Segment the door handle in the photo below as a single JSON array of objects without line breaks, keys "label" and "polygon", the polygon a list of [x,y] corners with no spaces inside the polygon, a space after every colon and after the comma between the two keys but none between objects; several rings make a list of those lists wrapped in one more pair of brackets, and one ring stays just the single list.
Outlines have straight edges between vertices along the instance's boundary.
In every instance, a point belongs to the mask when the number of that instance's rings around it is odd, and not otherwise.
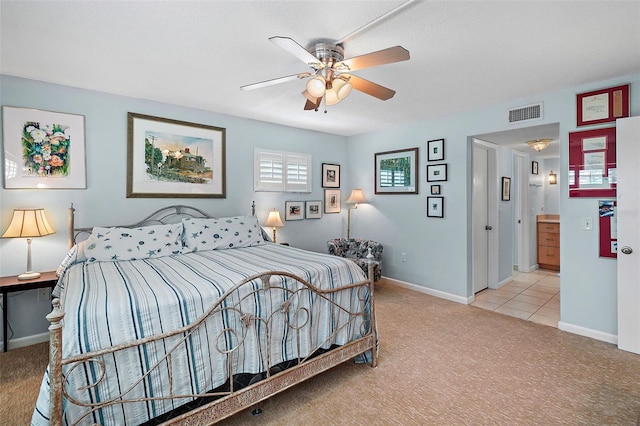
[{"label": "door handle", "polygon": [[628,246],[625,246],[621,248],[621,252],[624,254],[630,254],[634,251],[633,250],[632,248]]},{"label": "door handle", "polygon": [[488,225],[486,225],[485,228],[485,230],[492,230],[492,226]]}]

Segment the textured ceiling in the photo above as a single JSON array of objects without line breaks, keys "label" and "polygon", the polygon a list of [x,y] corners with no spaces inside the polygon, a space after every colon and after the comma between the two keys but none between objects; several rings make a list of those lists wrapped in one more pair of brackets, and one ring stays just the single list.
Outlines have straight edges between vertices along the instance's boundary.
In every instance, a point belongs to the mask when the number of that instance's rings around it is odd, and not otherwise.
[{"label": "textured ceiling", "polygon": [[5,1],[0,2],[1,70],[4,74],[174,104],[341,135],[351,135],[579,85],[640,72],[640,2],[514,1],[415,1],[344,42],[346,59],[399,44],[410,51],[411,60],[358,71],[354,74],[398,91],[395,97],[385,102],[356,91],[341,103],[328,108],[328,113],[303,110],[303,81],[294,81],[253,91],[240,91],[239,86],[310,70],[303,62],[267,40],[272,36],[289,36],[304,46],[317,38],[340,39],[405,1],[141,1],[133,2],[117,1]]}]

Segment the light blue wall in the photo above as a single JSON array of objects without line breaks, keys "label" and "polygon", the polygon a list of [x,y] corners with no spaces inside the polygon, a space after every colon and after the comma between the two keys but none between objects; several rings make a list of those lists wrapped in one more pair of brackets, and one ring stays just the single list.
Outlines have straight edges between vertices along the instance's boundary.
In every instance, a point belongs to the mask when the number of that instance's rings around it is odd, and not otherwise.
[{"label": "light blue wall", "polygon": [[[617,79],[512,101],[479,110],[463,112],[348,138],[265,123],[198,110],[76,89],[4,76],[0,76],[1,104],[10,106],[27,107],[86,115],[88,189],[47,191],[1,190],[0,228],[6,227],[13,207],[45,206],[58,233],[34,242],[34,268],[42,270],[55,268],[66,249],[66,209],[71,201],[78,208],[78,225],[128,222],[153,209],[168,204],[164,199],[126,199],[126,115],[128,111],[219,126],[227,128],[227,200],[183,200],[187,203],[219,215],[247,212],[253,199],[258,204],[258,216],[263,218],[273,206],[283,210],[285,200],[323,200],[323,194],[319,180],[321,162],[341,163],[343,203],[352,187],[362,187],[369,202],[352,212],[352,237],[372,238],[384,244],[383,275],[463,298],[471,297],[470,201],[471,197],[471,136],[520,127],[506,124],[507,109],[544,101],[544,120],[534,124],[560,123],[559,209],[561,214],[561,322],[616,335],[616,277],[615,260],[598,258],[598,233],[578,230],[579,217],[597,214],[597,199],[569,199],[566,175],[568,164],[568,132],[576,130],[575,94],[623,83],[631,83],[632,114],[640,116],[640,74]],[[254,146],[309,153],[313,154],[313,194],[255,194],[252,188],[252,155]],[[419,195],[374,195],[374,152],[419,147]],[[345,234],[346,214],[344,205],[342,214],[323,215],[323,219],[288,222],[279,230],[278,239],[306,249],[324,252],[326,239]],[[445,219],[426,218],[426,141],[445,137],[448,180],[442,183],[442,194],[445,198]],[[18,337],[45,332],[46,303],[37,304],[34,291],[12,298],[11,321]],[[0,272],[4,275],[24,272],[25,242],[2,240],[0,244]],[[501,164],[498,169],[511,170],[511,164]],[[406,262],[401,262],[401,253],[406,253]],[[510,225],[500,232],[510,232]]]},{"label": "light blue wall", "polygon": [[[346,165],[347,145],[345,137],[277,125],[194,109],[130,98],[6,76],[0,76],[0,103],[5,106],[24,107],[85,115],[87,190],[0,190],[0,229],[5,230],[13,209],[23,207],[44,207],[57,233],[34,241],[32,245],[33,269],[42,271],[56,269],[67,250],[67,209],[72,202],[76,209],[76,225],[82,226],[132,223],[156,209],[169,204],[189,204],[219,216],[249,214],[251,203],[255,199],[259,221],[264,221],[270,209],[278,208],[284,219],[284,201],[324,200],[320,178],[322,162]],[[127,111],[217,126],[226,128],[227,199],[126,199]],[[313,160],[313,193],[307,194],[253,193],[253,153],[255,147],[310,153]],[[311,250],[326,252],[326,241],[337,236],[345,229],[346,213],[325,215],[319,220],[290,221],[278,230],[278,241]],[[46,332],[47,323],[44,317],[50,310],[49,303],[37,302],[36,290],[10,296],[9,304],[10,322],[14,330],[14,338]],[[26,268],[26,242],[22,239],[0,240],[0,272],[3,276],[23,273]],[[349,168],[343,167],[341,176],[344,182],[349,178]]]},{"label": "light blue wall", "polygon": [[[566,175],[568,168],[568,133],[576,130],[575,94],[631,82],[631,115],[640,115],[640,74],[626,77],[512,101],[479,110],[468,111],[349,138],[349,165],[353,186],[362,186],[370,200],[370,205],[358,212],[357,236],[375,239],[384,244],[384,274],[399,280],[466,298],[471,296],[470,213],[471,172],[470,167],[470,136],[516,128],[506,123],[507,109],[544,101],[544,121],[535,121],[536,125],[560,123],[559,210],[561,214],[561,322],[613,335],[617,334],[616,269],[615,260],[598,258],[598,233],[578,230],[579,217],[597,214],[597,199],[569,199]],[[373,189],[373,160],[375,152],[407,148],[421,147],[419,195],[375,195]],[[445,198],[445,219],[426,218],[427,183],[425,178],[426,160],[424,154],[427,140],[445,138],[445,161],[448,165],[448,181],[442,184],[442,194]],[[511,229],[506,219],[511,213],[507,207],[499,206],[501,211],[500,238],[510,244]],[[500,155],[499,171],[509,174],[511,169],[510,158]],[[500,271],[504,274],[504,265],[510,262],[511,251],[505,251],[500,262]],[[407,261],[402,263],[400,253],[407,253]]]},{"label": "light blue wall", "polygon": [[[561,185],[559,182],[563,177],[561,173],[559,173],[560,169],[560,158],[549,158],[543,160],[540,164],[540,171],[542,178],[541,182],[542,182],[544,190],[544,214],[560,214],[560,191]],[[548,174],[552,171],[558,175],[558,184],[552,185],[548,183]]]}]

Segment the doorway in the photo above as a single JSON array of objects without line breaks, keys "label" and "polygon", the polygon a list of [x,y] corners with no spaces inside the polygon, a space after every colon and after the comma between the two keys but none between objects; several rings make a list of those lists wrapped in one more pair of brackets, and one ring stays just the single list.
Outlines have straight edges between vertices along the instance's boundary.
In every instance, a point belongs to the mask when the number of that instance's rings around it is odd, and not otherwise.
[{"label": "doorway", "polygon": [[472,231],[472,290],[473,294],[488,288],[497,288],[498,282],[498,246],[497,169],[497,146],[493,144],[477,139],[473,139],[473,158]]}]

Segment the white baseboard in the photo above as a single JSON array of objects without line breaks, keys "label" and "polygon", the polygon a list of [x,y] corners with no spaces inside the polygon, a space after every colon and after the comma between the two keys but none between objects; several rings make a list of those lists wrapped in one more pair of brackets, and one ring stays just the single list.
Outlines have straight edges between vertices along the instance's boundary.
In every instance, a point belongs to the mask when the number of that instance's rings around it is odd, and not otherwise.
[{"label": "white baseboard", "polygon": [[558,329],[564,331],[598,340],[617,345],[618,341],[618,336],[613,334],[603,332],[564,322],[560,321],[558,323]]},{"label": "white baseboard", "polygon": [[473,301],[474,297],[467,298],[453,294],[409,283],[392,278],[384,277],[386,281],[388,281],[393,284],[407,289],[426,294],[436,297],[459,303],[464,304],[469,304]]},{"label": "white baseboard", "polygon": [[[49,341],[50,337],[49,333],[45,332],[40,334],[13,339],[9,340],[8,345],[9,349],[15,349]],[[0,342],[0,350],[4,350],[4,344]]]}]

